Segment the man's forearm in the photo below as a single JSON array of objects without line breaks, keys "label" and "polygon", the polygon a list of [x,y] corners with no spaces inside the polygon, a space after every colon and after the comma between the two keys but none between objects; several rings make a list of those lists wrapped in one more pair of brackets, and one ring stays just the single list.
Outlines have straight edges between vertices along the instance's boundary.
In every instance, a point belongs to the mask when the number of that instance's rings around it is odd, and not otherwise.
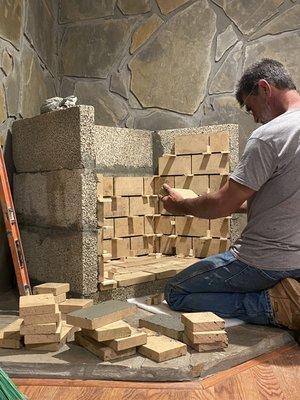
[{"label": "man's forearm", "polygon": [[219,200],[214,194],[205,194],[197,198],[188,199],[182,200],[182,213],[188,215],[193,215],[200,218],[207,219],[214,219],[228,216],[227,212],[222,205]]}]

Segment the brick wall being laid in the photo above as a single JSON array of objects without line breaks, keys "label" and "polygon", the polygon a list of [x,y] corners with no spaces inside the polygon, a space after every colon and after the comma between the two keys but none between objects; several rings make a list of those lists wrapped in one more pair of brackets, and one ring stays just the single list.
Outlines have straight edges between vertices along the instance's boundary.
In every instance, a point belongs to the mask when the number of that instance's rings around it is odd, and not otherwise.
[{"label": "brick wall being laid", "polygon": [[[209,221],[190,217],[170,215],[164,210],[158,199],[158,192],[163,182],[169,182],[172,187],[192,189],[199,195],[217,189],[226,182],[229,173],[237,161],[238,138],[236,125],[218,125],[188,129],[179,129],[154,132],[145,130],[140,138],[135,129],[119,128],[110,128],[94,125],[94,109],[89,106],[79,106],[62,110],[15,122],[13,126],[13,154],[16,170],[14,177],[14,199],[26,258],[31,279],[38,282],[53,281],[66,281],[70,283],[71,291],[78,295],[99,297],[99,287],[106,290],[101,290],[103,298],[133,296],[146,291],[155,291],[171,276],[194,260],[227,249],[230,240],[234,240],[239,230],[236,218]],[[106,285],[106,281],[117,276],[117,281]],[[143,274],[137,267],[142,262]],[[123,138],[116,141],[116,136]]]},{"label": "brick wall being laid", "polygon": [[[215,220],[203,220],[190,216],[171,215],[164,209],[159,197],[160,188],[165,181],[173,187],[193,190],[199,197],[203,194],[218,190],[227,180],[229,172],[230,136],[225,130],[220,132],[200,135],[184,135],[175,137],[175,154],[164,155],[159,158],[159,175],[143,177],[110,177],[97,174],[97,210],[99,279],[105,289],[105,279],[117,276],[122,279],[122,272],[126,273],[128,268],[119,269],[114,275],[109,263],[112,260],[125,260],[132,257],[158,254],[183,257],[195,257],[202,258],[225,251],[229,248],[230,240],[230,221],[228,217]],[[139,271],[144,270],[146,280],[150,271],[145,271],[143,266]]]}]

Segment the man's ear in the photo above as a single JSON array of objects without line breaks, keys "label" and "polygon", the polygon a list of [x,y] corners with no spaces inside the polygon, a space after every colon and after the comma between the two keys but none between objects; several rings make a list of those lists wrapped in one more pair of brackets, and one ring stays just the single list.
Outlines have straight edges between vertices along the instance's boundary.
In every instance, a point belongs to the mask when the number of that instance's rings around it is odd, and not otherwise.
[{"label": "man's ear", "polygon": [[265,96],[270,97],[271,93],[271,85],[264,79],[260,79],[258,82],[258,87],[260,92],[264,94]]}]

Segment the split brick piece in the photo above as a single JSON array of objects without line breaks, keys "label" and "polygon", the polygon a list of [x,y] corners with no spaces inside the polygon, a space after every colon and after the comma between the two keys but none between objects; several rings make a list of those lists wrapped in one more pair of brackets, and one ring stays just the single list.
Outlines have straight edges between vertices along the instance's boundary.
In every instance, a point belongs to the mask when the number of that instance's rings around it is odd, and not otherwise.
[{"label": "split brick piece", "polygon": [[187,329],[185,329],[185,334],[188,338],[190,340],[195,344],[213,344],[216,342],[221,342],[227,345],[228,343],[228,339],[226,331],[223,330],[215,331],[193,332]]},{"label": "split brick piece", "polygon": [[147,340],[147,344],[143,345],[138,348],[138,352],[144,356],[156,362],[162,362],[185,355],[187,352],[187,346],[184,344],[168,337],[164,336],[148,336]]},{"label": "split brick piece", "polygon": [[180,175],[191,174],[191,156],[173,156],[165,155],[161,157],[159,157],[159,175]]},{"label": "split brick piece", "polygon": [[193,247],[192,242],[192,238],[190,237],[184,237],[178,236],[176,240],[176,254],[178,255],[189,256]]},{"label": "split brick piece", "polygon": [[148,237],[146,236],[137,236],[135,237],[131,237],[130,240],[130,247],[136,256],[145,255],[151,253],[153,253],[155,248],[154,243],[155,245],[155,240],[153,236]]},{"label": "split brick piece", "polygon": [[154,219],[154,225],[155,233],[163,234],[168,235],[175,233],[175,217],[163,216],[158,216],[158,217]]},{"label": "split brick piece", "polygon": [[228,218],[220,218],[216,219],[210,220],[210,233],[212,237],[220,237],[225,238],[229,236],[230,232],[230,223]]},{"label": "split brick piece", "polygon": [[51,293],[55,296],[69,292],[70,288],[70,284],[68,283],[57,283],[47,282],[49,283],[44,283],[33,287],[33,294],[42,294]]},{"label": "split brick piece", "polygon": [[93,305],[93,300],[91,299],[85,299],[71,298],[69,299],[68,299],[62,303],[59,304],[59,309],[63,314],[67,314],[71,312],[89,307]]},{"label": "split brick piece", "polygon": [[100,290],[102,291],[109,290],[117,288],[117,281],[113,279],[106,279],[101,282],[100,283]]},{"label": "split brick piece", "polygon": [[19,314],[21,318],[28,315],[45,314],[55,313],[56,310],[54,297],[53,294],[39,294],[37,295],[21,296],[19,302]]},{"label": "split brick piece", "polygon": [[143,177],[139,177],[128,176],[124,177],[114,177],[114,195],[117,196],[130,196],[143,195]]},{"label": "split brick piece", "polygon": [[228,178],[227,176],[221,175],[209,175],[209,184],[210,192],[212,193],[217,191],[227,182]]},{"label": "split brick piece", "polygon": [[97,174],[97,198],[101,198],[105,196],[113,196],[113,177],[106,176],[100,175],[102,174]]},{"label": "split brick piece", "polygon": [[24,326],[38,324],[57,323],[61,322],[61,314],[60,312],[57,304],[55,304],[55,313],[47,314],[27,315],[24,316]]},{"label": "split brick piece", "polygon": [[110,300],[105,302],[97,304],[87,308],[75,311],[67,315],[66,321],[69,324],[83,328],[92,330],[117,321],[136,312],[136,306],[128,303],[116,300]]},{"label": "split brick piece", "polygon": [[18,349],[22,346],[20,341],[21,337],[20,332],[20,327],[23,321],[22,318],[18,318],[17,320],[9,324],[0,330],[0,348],[14,349]]},{"label": "split brick piece", "polygon": [[134,216],[151,214],[155,214],[157,212],[158,204],[158,199],[153,197],[148,197],[137,196],[133,197],[129,197],[129,214],[126,215]]},{"label": "split brick piece", "polygon": [[26,343],[25,348],[29,350],[40,351],[55,352],[60,350],[66,343],[66,342],[70,340],[74,333],[74,327],[63,323],[62,325],[61,334],[61,338],[59,342],[47,343],[27,344]]},{"label": "split brick piece", "polygon": [[44,324],[25,325],[21,325],[20,331],[21,335],[29,335],[50,334],[54,334],[57,330],[57,326],[59,326],[55,323],[48,323]]},{"label": "split brick piece", "polygon": [[227,132],[221,132],[217,133],[211,133],[210,136],[210,147],[212,152],[229,152],[230,148],[229,145],[229,133]]},{"label": "split brick piece", "polygon": [[86,336],[81,332],[75,332],[75,339],[76,343],[100,358],[103,361],[110,361],[114,360],[128,357],[134,355],[136,352],[136,348],[132,348],[117,352],[110,347],[103,345],[91,338]]},{"label": "split brick piece", "polygon": [[176,228],[176,232],[178,235],[189,236],[197,236],[195,237],[203,236],[207,236],[207,232],[209,229],[209,220],[205,219],[196,218],[196,217],[191,218],[182,216],[183,217],[175,217]]},{"label": "split brick piece", "polygon": [[131,335],[126,337],[113,339],[114,340],[104,342],[103,344],[108,346],[115,350],[116,351],[120,351],[136,347],[147,343],[147,334],[143,332],[141,332],[135,329],[131,329]]},{"label": "split brick piece", "polygon": [[137,271],[137,272],[126,273],[122,274],[117,274],[113,277],[118,283],[118,287],[130,286],[135,284],[153,281],[155,280],[155,275],[152,273],[145,272],[141,271]]},{"label": "split brick piece", "polygon": [[55,303],[58,304],[62,303],[62,302],[66,301],[66,293],[62,293],[56,296],[54,296]]},{"label": "split brick piece", "polygon": [[106,341],[120,338],[127,337],[131,335],[131,331],[130,326],[126,322],[121,320],[104,326],[100,328],[93,330],[82,329],[83,334],[92,338],[98,342],[102,342]]},{"label": "split brick piece", "polygon": [[116,218],[114,221],[115,233],[115,237],[137,236],[145,234],[144,233],[144,220],[143,216],[133,216],[135,217],[125,218]]},{"label": "split brick piece", "polygon": [[224,252],[230,247],[230,241],[225,238],[226,239],[206,238],[193,238],[193,246],[194,256],[196,257],[203,258]]},{"label": "split brick piece", "polygon": [[57,327],[55,333],[51,334],[26,334],[24,337],[24,343],[26,344],[30,344],[47,343],[60,342],[62,333],[62,321]]},{"label": "split brick piece", "polygon": [[127,197],[113,197],[111,198],[105,198],[98,200],[97,205],[97,215],[98,225],[101,225],[101,222],[103,222],[104,218],[119,217],[128,216],[129,214],[129,198]]},{"label": "split brick piece", "polygon": [[115,238],[111,239],[107,239],[102,242],[103,250],[103,254],[110,254],[110,259],[115,259],[129,256],[130,252],[130,239],[128,238]]},{"label": "split brick piece", "polygon": [[184,324],[186,328],[193,332],[198,332],[218,330],[223,330],[225,326],[225,321],[212,312],[196,312],[194,313],[185,313],[181,314],[181,322]]},{"label": "split brick piece", "polygon": [[216,154],[198,155],[192,155],[192,174],[214,174],[229,173],[229,159],[228,154],[222,154],[214,153]]},{"label": "split brick piece", "polygon": [[175,137],[175,154],[196,154],[206,152],[209,142],[209,135],[207,134],[199,134],[197,135],[179,135]]},{"label": "split brick piece", "polygon": [[201,344],[193,343],[184,333],[183,337],[183,341],[190,347],[199,352],[221,350],[227,347],[228,345],[227,343],[223,342],[217,342],[206,344]]},{"label": "split brick piece", "polygon": [[184,325],[177,319],[173,316],[171,316],[160,314],[156,314],[145,318],[139,319],[139,327],[144,327],[161,334],[174,339],[181,341],[183,336],[184,329]]}]

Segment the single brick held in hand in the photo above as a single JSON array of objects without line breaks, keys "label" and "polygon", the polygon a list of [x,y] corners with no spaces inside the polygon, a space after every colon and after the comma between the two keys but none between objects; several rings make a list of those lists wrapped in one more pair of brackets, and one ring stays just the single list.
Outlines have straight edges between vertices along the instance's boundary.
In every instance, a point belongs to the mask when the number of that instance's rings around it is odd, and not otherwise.
[{"label": "single brick held in hand", "polygon": [[95,329],[124,318],[135,313],[136,311],[136,306],[128,303],[116,300],[112,300],[94,305],[85,309],[75,311],[67,315],[66,319],[67,323],[72,325],[91,330]]},{"label": "single brick held in hand", "polygon": [[185,313],[181,314],[181,321],[190,331],[195,332],[209,331],[218,330],[223,330],[225,326],[225,321],[212,312],[197,312],[193,313]]}]

